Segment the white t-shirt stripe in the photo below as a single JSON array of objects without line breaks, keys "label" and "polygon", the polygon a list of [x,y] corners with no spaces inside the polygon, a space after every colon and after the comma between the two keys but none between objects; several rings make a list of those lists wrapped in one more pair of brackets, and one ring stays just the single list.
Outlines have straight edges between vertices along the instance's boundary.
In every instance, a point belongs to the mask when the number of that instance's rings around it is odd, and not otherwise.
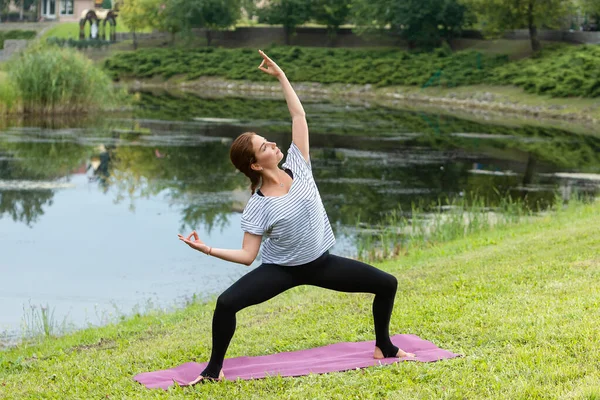
[{"label": "white t-shirt stripe", "polygon": [[292,186],[286,195],[277,197],[261,196],[255,193],[248,202],[242,215],[241,226],[244,231],[253,234],[267,236],[262,245],[262,262],[290,266],[300,265],[313,261],[335,244],[335,239],[317,187],[312,174],[311,164],[305,160],[297,146],[293,142],[289,149],[283,168],[292,170],[293,176]]}]

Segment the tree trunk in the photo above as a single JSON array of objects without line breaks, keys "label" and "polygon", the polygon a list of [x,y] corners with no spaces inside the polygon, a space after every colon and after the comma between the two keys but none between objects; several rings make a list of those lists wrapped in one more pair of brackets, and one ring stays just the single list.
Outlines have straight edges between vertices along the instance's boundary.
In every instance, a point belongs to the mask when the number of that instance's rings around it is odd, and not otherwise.
[{"label": "tree trunk", "polygon": [[285,45],[290,45],[291,41],[290,40],[292,27],[284,26],[284,41]]},{"label": "tree trunk", "polygon": [[132,30],[133,42],[133,46],[134,50],[137,50],[138,45],[137,40],[137,36],[135,30]]},{"label": "tree trunk", "polygon": [[531,44],[533,52],[537,52],[541,49],[541,45],[538,36],[537,31],[537,27],[534,21],[534,17],[533,2],[535,0],[530,0],[529,2],[527,14],[528,25],[530,37]]},{"label": "tree trunk", "polygon": [[175,44],[176,33],[175,32],[171,32],[171,46],[174,46]]},{"label": "tree trunk", "polygon": [[334,26],[332,27],[327,27],[327,35],[328,39],[327,44],[328,47],[335,47],[337,39],[337,37],[338,27]]},{"label": "tree trunk", "polygon": [[212,42],[211,30],[210,29],[206,29],[205,34],[206,34],[207,46],[207,47],[211,47],[210,46]]},{"label": "tree trunk", "polygon": [[20,20],[22,23],[24,16],[24,4],[25,0],[21,0],[20,15]]}]

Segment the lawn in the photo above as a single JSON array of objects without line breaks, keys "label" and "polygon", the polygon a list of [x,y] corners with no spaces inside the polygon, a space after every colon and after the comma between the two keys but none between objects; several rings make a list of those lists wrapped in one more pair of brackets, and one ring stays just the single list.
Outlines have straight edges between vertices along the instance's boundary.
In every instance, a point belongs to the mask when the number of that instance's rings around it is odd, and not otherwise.
[{"label": "lawn", "polygon": [[[114,325],[82,331],[33,346],[16,348],[0,354],[0,397],[9,399],[28,398],[184,398],[191,397],[237,399],[291,398],[340,399],[460,398],[480,399],[596,398],[600,395],[600,360],[597,356],[600,340],[598,328],[600,297],[600,202],[587,206],[575,205],[566,210],[515,226],[496,229],[444,244],[415,249],[397,259],[380,263],[379,267],[396,275],[400,283],[391,325],[391,333],[412,333],[454,352],[464,354],[462,358],[432,363],[404,363],[355,371],[291,378],[280,378],[201,385],[191,388],[173,388],[168,391],[146,389],[131,379],[136,373],[172,367],[188,361],[206,361],[210,353],[210,328],[214,302],[192,304],[182,310],[134,317]],[[308,348],[343,341],[372,340],[371,295],[338,293],[311,287],[301,287],[289,291],[271,301],[242,311],[238,316],[238,328],[228,353],[229,357],[258,355]]]},{"label": "lawn", "polygon": [[[50,28],[43,34],[42,39],[43,40],[49,37],[65,38],[66,39],[70,38],[77,39],[79,38],[79,22],[62,22]],[[124,33],[129,32],[129,28],[121,22],[117,21],[116,29],[117,33]],[[86,38],[89,34],[89,23],[86,27]],[[141,32],[149,32],[152,30],[146,29]]]}]

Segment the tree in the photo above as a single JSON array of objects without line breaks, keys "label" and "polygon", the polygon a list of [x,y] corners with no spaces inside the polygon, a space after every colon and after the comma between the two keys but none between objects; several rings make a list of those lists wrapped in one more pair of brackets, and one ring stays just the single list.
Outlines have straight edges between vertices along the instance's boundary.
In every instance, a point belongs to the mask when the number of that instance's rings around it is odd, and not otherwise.
[{"label": "tree", "polygon": [[138,47],[137,36],[136,33],[144,29],[152,26],[153,20],[155,17],[155,4],[153,0],[127,0],[120,8],[119,15],[119,19],[132,31],[134,51]]},{"label": "tree", "polygon": [[315,22],[322,24],[327,26],[328,35],[331,39],[335,36],[340,25],[345,24],[350,14],[350,0],[312,0],[311,13]]},{"label": "tree", "polygon": [[577,4],[579,8],[584,14],[589,15],[596,18],[600,18],[600,1],[596,0],[579,0]]},{"label": "tree", "polygon": [[227,28],[235,24],[240,17],[241,9],[241,0],[172,0],[176,3],[177,11],[177,15],[181,15],[182,30],[189,32],[192,28],[204,28],[208,46],[210,46],[212,41],[212,31]]},{"label": "tree", "polygon": [[309,20],[311,16],[310,13],[310,1],[304,0],[274,0],[266,7],[258,10],[259,21],[274,25],[283,25],[285,37],[285,44],[289,45],[291,36],[294,32],[296,27]]},{"label": "tree", "polygon": [[13,0],[14,5],[18,8],[19,8],[20,18],[22,22],[23,18],[24,11],[29,11],[30,7],[35,3],[35,0]]},{"label": "tree", "polygon": [[0,23],[1,21],[2,13],[7,11],[10,3],[10,0],[0,0]]},{"label": "tree", "polygon": [[383,0],[354,0],[352,4],[353,18],[356,24],[360,26],[359,31],[374,29],[388,29],[408,40],[411,47],[415,45],[425,47],[438,46],[442,40],[449,40],[456,36],[467,22],[467,8],[456,0],[397,0],[393,1]]},{"label": "tree", "polygon": [[154,28],[161,32],[166,32],[171,34],[171,44],[174,44],[175,40],[175,35],[182,31],[182,20],[185,16],[185,9],[181,7],[181,2],[176,0],[148,0],[153,4],[149,7],[148,12],[150,19],[150,27]]},{"label": "tree", "polygon": [[532,50],[535,52],[541,49],[541,44],[538,37],[538,28],[543,27],[554,28],[560,26],[563,19],[573,11],[573,4],[572,0],[464,0],[465,4],[471,6],[477,15],[480,22],[483,26],[484,33],[498,34],[511,29],[527,28],[529,32]]}]

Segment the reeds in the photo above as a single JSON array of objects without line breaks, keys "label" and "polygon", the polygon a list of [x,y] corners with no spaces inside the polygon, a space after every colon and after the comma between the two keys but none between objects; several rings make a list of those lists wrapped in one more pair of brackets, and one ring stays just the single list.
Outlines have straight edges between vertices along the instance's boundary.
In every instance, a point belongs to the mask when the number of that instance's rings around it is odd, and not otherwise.
[{"label": "reeds", "polygon": [[0,106],[0,112],[20,112],[34,114],[82,113],[114,107],[118,102],[119,93],[113,86],[110,78],[83,55],[72,49],[38,45],[26,51],[11,61],[8,70],[8,78],[0,87],[0,102],[5,105]]},{"label": "reeds", "polygon": [[[378,261],[396,256],[411,247],[450,241],[474,233],[520,222],[525,218],[534,217],[542,208],[537,206],[533,209],[520,199],[515,199],[510,196],[499,196],[499,200],[492,206],[486,203],[485,198],[477,195],[472,195],[466,198],[462,197],[450,199],[439,199],[436,203],[427,205],[420,203],[413,203],[410,211],[405,212],[400,208],[389,213],[377,227],[367,227],[359,221],[356,226],[355,240],[358,258],[367,261]],[[561,208],[563,201],[561,197],[556,197],[551,208],[555,211]]]},{"label": "reeds", "polygon": [[29,307],[23,306],[23,311],[24,311],[22,331],[25,340],[36,340],[48,338],[62,334],[66,329],[66,318],[60,323],[55,319],[54,308],[51,308],[48,304],[39,306],[30,304]]}]

